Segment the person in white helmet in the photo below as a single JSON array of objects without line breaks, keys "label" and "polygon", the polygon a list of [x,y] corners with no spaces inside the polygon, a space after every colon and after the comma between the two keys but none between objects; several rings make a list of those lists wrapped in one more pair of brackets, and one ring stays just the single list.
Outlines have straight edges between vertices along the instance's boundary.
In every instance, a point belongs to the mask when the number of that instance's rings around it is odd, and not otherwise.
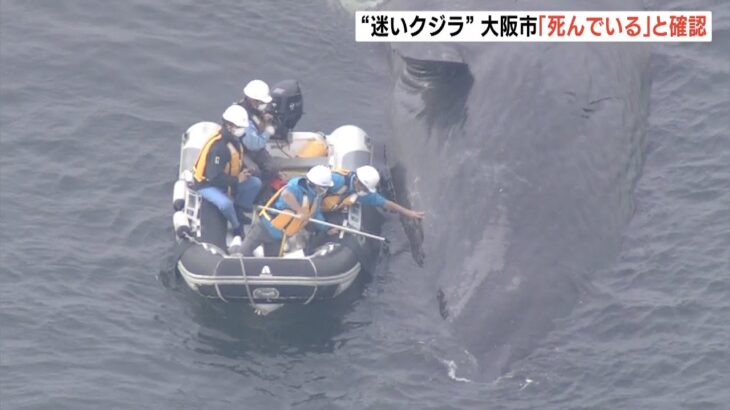
[{"label": "person in white helmet", "polygon": [[[240,251],[244,256],[252,256],[255,248],[263,244],[266,256],[275,256],[275,252],[272,248],[278,246],[284,235],[288,237],[293,236],[306,226],[310,218],[323,219],[320,209],[321,198],[333,184],[331,169],[322,165],[317,165],[310,169],[304,177],[293,178],[278,192],[269,200],[266,206],[279,210],[287,210],[295,213],[297,217],[284,214],[277,214],[264,210],[260,212],[258,220],[252,227],[242,244]],[[317,224],[316,229],[324,231],[328,228]]]},{"label": "person in white helmet", "polygon": [[275,131],[273,125],[273,118],[271,113],[267,112],[268,105],[272,100],[269,87],[266,82],[257,79],[249,82],[243,89],[243,98],[237,103],[245,108],[249,116],[249,123],[244,136],[240,139],[247,151],[247,156],[257,165],[261,178],[264,182],[265,186],[273,179],[277,171],[273,165],[270,155],[266,149],[266,145]]},{"label": "person in white helmet", "polygon": [[422,219],[424,216],[424,212],[411,210],[385,198],[376,191],[380,180],[380,175],[375,167],[368,165],[358,167],[355,171],[337,171],[333,172],[333,186],[329,189],[322,202],[322,212],[331,212],[343,209],[356,202],[365,205],[369,205],[381,207],[398,213],[408,218],[415,219]]},{"label": "person in white helmet", "polygon": [[239,237],[243,235],[243,212],[252,210],[253,202],[261,187],[261,180],[251,174],[243,165],[244,149],[239,140],[248,124],[248,116],[246,111],[238,105],[234,104],[226,109],[222,116],[222,125],[207,141],[202,148],[194,165],[193,171],[195,188],[204,199],[214,204],[223,214],[231,224],[235,236]]},{"label": "person in white helmet", "polygon": [[[345,209],[354,203],[381,207],[398,213],[408,218],[419,220],[424,217],[424,212],[411,210],[385,198],[376,191],[380,180],[379,172],[371,165],[358,167],[355,171],[337,170],[332,173],[333,183],[322,200],[321,209],[327,219],[331,213]],[[329,241],[328,235],[336,233],[336,231],[319,232],[310,239],[304,251],[306,255],[312,254],[316,248]]]}]

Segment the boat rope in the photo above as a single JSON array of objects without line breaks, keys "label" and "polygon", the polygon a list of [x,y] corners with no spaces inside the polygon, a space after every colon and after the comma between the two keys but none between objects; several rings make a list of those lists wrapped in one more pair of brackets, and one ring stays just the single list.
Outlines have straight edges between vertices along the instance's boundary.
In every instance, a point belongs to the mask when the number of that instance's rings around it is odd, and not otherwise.
[{"label": "boat rope", "polygon": [[251,307],[257,310],[250,288],[246,273],[245,266],[243,262],[243,258],[239,256],[239,262],[240,264],[246,290],[249,300]]},{"label": "boat rope", "polygon": [[[219,254],[225,258],[224,253],[220,249],[215,246],[211,244],[198,241],[195,237],[188,233],[183,233],[184,237],[194,243],[201,246],[206,250],[214,254]],[[249,300],[251,306],[255,309],[256,308],[248,280],[245,268],[242,257],[238,258],[240,264],[246,290]],[[228,302],[224,297],[220,291],[217,283],[215,288],[219,298],[225,302]],[[218,272],[217,270],[223,260],[221,258],[218,262],[214,271]]]},{"label": "boat rope", "polygon": [[310,263],[314,271],[314,279],[315,279],[314,283],[315,283],[313,291],[311,295],[304,303],[305,305],[310,303],[314,298],[317,292],[318,288],[318,271],[316,266],[312,260],[311,256],[306,259],[310,262]]},{"label": "boat rope", "polygon": [[[216,292],[218,296],[223,302],[228,303],[228,301],[223,295],[220,290],[219,285],[220,284],[216,283],[214,285]],[[222,259],[219,259],[214,270],[215,273],[217,274],[219,268],[224,258],[220,258]]]}]

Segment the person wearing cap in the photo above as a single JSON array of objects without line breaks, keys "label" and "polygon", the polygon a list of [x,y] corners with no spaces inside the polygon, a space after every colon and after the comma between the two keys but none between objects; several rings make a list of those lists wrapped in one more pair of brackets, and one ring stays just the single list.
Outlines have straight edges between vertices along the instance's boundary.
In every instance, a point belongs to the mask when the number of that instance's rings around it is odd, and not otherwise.
[{"label": "person wearing cap", "polygon": [[239,139],[243,135],[249,122],[246,110],[235,104],[228,107],[223,113],[221,126],[205,143],[198,156],[193,169],[195,188],[204,199],[214,204],[222,213],[231,225],[235,236],[233,240],[240,243],[243,231],[241,218],[245,218],[243,212],[252,210],[253,202],[261,187],[261,180],[250,173],[243,165],[244,149]]},{"label": "person wearing cap", "polygon": [[[320,208],[321,199],[326,192],[333,184],[331,170],[327,167],[319,164],[310,169],[304,177],[294,177],[268,201],[266,207],[289,212],[289,214],[279,214],[262,209],[257,220],[241,245],[240,253],[245,256],[252,256],[254,249],[263,244],[266,256],[274,256],[273,247],[278,247],[285,235],[290,237],[296,234],[308,224],[309,218],[322,219]],[[326,230],[327,228],[318,224],[315,229]]]},{"label": "person wearing cap", "polygon": [[355,203],[380,207],[396,212],[408,218],[415,219],[422,219],[424,216],[424,212],[411,210],[385,198],[376,191],[380,180],[379,172],[373,166],[367,165],[358,168],[354,171],[337,171],[333,172],[333,186],[328,191],[322,201],[322,212],[334,212],[345,208]]},{"label": "person wearing cap", "polygon": [[267,112],[268,105],[272,100],[269,87],[264,81],[256,79],[249,82],[243,89],[243,99],[238,102],[239,105],[246,109],[249,116],[249,123],[244,136],[240,139],[247,151],[247,155],[258,167],[261,178],[266,184],[273,179],[277,171],[274,166],[270,155],[266,149],[266,144],[275,132],[275,130],[272,124],[273,120],[272,114]]}]

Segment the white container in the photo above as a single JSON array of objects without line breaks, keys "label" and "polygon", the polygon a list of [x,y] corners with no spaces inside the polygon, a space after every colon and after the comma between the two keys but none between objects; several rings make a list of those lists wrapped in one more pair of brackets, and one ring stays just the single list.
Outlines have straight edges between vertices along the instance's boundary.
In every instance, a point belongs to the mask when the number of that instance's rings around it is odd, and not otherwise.
[{"label": "white container", "polygon": [[173,225],[177,236],[181,237],[185,235],[189,235],[191,232],[191,230],[188,219],[183,211],[178,211],[173,214]]},{"label": "white container", "polygon": [[181,179],[176,181],[174,185],[173,194],[173,208],[177,211],[182,210],[185,204],[185,200],[187,193],[187,184],[185,180]]}]

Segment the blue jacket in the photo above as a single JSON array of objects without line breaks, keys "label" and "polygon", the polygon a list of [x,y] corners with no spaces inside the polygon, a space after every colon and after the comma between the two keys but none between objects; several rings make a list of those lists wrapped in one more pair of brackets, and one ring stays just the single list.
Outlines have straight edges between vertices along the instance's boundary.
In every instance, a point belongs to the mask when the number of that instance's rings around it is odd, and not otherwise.
[{"label": "blue jacket", "polygon": [[246,128],[245,133],[241,140],[246,149],[252,151],[257,151],[266,148],[266,144],[272,135],[264,130],[260,130],[255,123],[263,121],[261,118],[263,114],[249,104],[247,100],[243,100],[238,103],[245,109],[246,109],[249,116],[249,126]]},{"label": "blue jacket", "polygon": [[254,151],[258,151],[266,148],[266,144],[269,140],[272,135],[265,131],[259,131],[255,124],[251,121],[249,125],[245,131],[245,135],[241,139],[241,141],[247,150]]},{"label": "blue jacket", "polygon": [[[332,172],[332,177],[334,184],[333,186],[329,188],[330,193],[337,193],[344,185],[348,185],[347,191],[343,196],[351,195],[356,192],[355,187],[355,172],[350,172],[346,177],[336,172]],[[383,207],[385,205],[386,201],[383,196],[376,192],[377,193],[368,193],[363,196],[358,196],[356,202],[365,205],[370,205],[379,207]]]},{"label": "blue jacket", "polygon": [[[316,192],[307,186],[306,178],[302,177],[297,177],[289,180],[285,188],[271,207],[280,210],[290,209],[282,196],[285,191],[292,193],[300,204],[305,196],[308,198],[309,204],[315,203],[315,211],[310,218],[325,220],[320,210],[320,204],[322,197],[317,197]],[[264,218],[260,218],[263,224],[273,238],[282,239],[282,231],[274,227],[268,219]],[[326,231],[328,227],[314,223],[315,228],[321,231]],[[272,218],[277,216],[270,212]]]}]

